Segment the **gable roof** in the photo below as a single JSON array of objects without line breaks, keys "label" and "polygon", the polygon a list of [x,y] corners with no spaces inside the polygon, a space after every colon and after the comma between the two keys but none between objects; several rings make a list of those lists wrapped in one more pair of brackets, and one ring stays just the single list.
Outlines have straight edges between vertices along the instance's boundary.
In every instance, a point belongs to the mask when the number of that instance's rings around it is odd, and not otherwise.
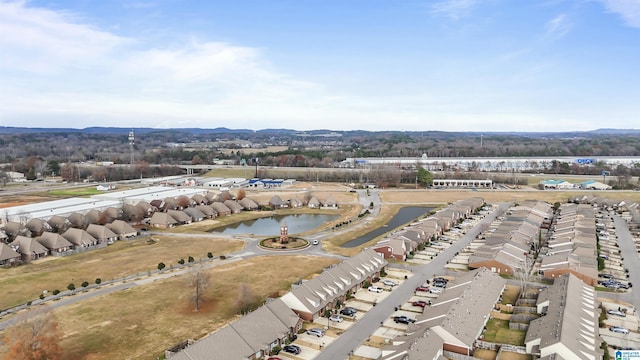
[{"label": "gable roof", "polygon": [[170,225],[174,225],[178,223],[178,221],[172,217],[172,216],[167,213],[161,212],[157,212],[152,215],[152,216],[149,223],[154,224],[167,226]]},{"label": "gable roof", "polygon": [[74,228],[70,228],[61,235],[71,243],[77,246],[87,246],[95,244],[98,241],[94,237],[82,229]]},{"label": "gable roof", "polygon": [[90,224],[87,228],[86,230],[90,235],[99,240],[104,239],[110,239],[117,238],[117,234],[116,234],[108,228],[106,226],[94,224]]},{"label": "gable roof", "polygon": [[21,256],[18,252],[14,251],[10,246],[1,242],[0,243],[0,262],[6,261],[12,259],[19,259]]},{"label": "gable roof", "polygon": [[122,220],[116,220],[111,223],[107,224],[106,223],[106,227],[113,232],[118,235],[129,234],[137,234],[137,230],[130,225],[126,222]]},{"label": "gable roof", "polygon": [[35,239],[23,236],[17,236],[15,240],[11,244],[11,246],[18,246],[17,252],[24,255],[41,254],[48,254],[49,250],[44,246],[35,240]]},{"label": "gable roof", "polygon": [[261,350],[267,350],[269,345],[275,341],[284,338],[295,329],[300,318],[279,299],[276,299],[268,302],[263,306],[199,340],[171,357],[172,360],[211,360],[214,353],[216,359],[247,359]]},{"label": "gable roof", "polygon": [[59,234],[50,232],[45,232],[40,236],[35,239],[41,244],[50,250],[55,250],[66,247],[72,247],[73,245],[69,241]]}]

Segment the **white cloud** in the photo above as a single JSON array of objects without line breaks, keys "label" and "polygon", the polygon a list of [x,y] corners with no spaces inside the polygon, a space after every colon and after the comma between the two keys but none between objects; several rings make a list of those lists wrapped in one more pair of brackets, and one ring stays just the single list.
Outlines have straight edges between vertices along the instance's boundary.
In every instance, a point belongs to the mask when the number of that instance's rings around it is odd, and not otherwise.
[{"label": "white cloud", "polygon": [[65,12],[57,12],[45,9],[29,7],[25,1],[9,2],[0,2],[0,33],[4,34],[0,39],[0,45],[3,49],[3,65],[29,71],[51,71],[56,68],[83,61],[95,61],[104,56],[114,48],[126,43],[130,40],[79,23],[73,14]]},{"label": "white cloud", "polygon": [[608,12],[615,13],[622,17],[626,24],[630,26],[640,28],[640,0],[599,0],[605,7]]},{"label": "white cloud", "polygon": [[473,7],[481,1],[479,0],[441,0],[431,5],[431,12],[438,15],[442,15],[450,18],[454,20],[458,20],[469,15],[470,12]]},{"label": "white cloud", "polygon": [[560,14],[547,22],[545,27],[548,36],[555,38],[560,38],[566,35],[570,30],[571,26],[567,17],[565,14]]}]

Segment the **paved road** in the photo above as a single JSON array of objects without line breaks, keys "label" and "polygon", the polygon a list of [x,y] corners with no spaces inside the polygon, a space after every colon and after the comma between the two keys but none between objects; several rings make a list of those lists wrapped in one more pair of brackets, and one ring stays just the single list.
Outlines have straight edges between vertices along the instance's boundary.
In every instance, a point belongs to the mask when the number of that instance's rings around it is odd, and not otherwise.
[{"label": "paved road", "polygon": [[409,267],[413,272],[413,276],[397,287],[383,300],[370,310],[366,312],[363,316],[333,342],[326,346],[320,354],[313,359],[318,360],[326,360],[347,359],[352,351],[365,341],[381,324],[385,320],[390,317],[395,307],[399,306],[406,302],[414,293],[415,288],[434,276],[443,273],[444,267],[458,252],[471,243],[484,227],[489,225],[496,217],[511,205],[507,203],[501,203],[497,209],[478,223],[457,241],[441,253],[431,262],[425,265]]},{"label": "paved road", "polygon": [[636,309],[640,309],[640,289],[636,288],[636,286],[640,286],[640,259],[638,255],[633,237],[631,234],[625,221],[617,215],[613,215],[613,217],[618,244],[623,258],[624,265],[629,271],[629,276],[628,280],[633,284],[632,291],[625,293],[600,292],[599,296],[625,301],[633,304]]}]

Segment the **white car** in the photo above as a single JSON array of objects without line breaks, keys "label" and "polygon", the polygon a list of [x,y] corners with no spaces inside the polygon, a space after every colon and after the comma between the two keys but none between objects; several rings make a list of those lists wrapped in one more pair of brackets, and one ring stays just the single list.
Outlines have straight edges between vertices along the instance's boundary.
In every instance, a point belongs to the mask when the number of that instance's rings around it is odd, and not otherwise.
[{"label": "white car", "polygon": [[313,329],[309,329],[305,332],[309,335],[313,335],[317,337],[321,337],[325,335],[325,334],[324,330],[317,328],[311,328]]},{"label": "white car", "polygon": [[431,287],[429,290],[430,293],[442,293],[444,289],[439,287]]},{"label": "white car", "polygon": [[343,322],[343,317],[339,315],[331,315],[329,318],[329,320],[335,322],[339,322],[337,323]]},{"label": "white car", "polygon": [[383,281],[383,284],[389,286],[396,286],[399,285],[395,282],[391,280],[387,280],[389,279]]},{"label": "white car", "polygon": [[375,286],[369,286],[368,289],[368,291],[373,292],[379,293],[383,292],[383,289],[379,287]]},{"label": "white car", "polygon": [[623,327],[615,326],[611,326],[609,329],[610,331],[623,334],[629,334],[629,329]]}]

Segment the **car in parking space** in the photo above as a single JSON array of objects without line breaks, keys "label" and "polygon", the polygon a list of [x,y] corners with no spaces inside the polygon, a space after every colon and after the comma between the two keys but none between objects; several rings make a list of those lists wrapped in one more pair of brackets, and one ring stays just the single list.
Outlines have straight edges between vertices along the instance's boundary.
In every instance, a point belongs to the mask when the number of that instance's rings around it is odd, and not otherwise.
[{"label": "car in parking space", "polygon": [[414,323],[415,321],[415,320],[403,315],[404,316],[395,316],[393,319],[395,323],[400,323],[407,324]]},{"label": "car in parking space", "polygon": [[373,292],[380,293],[384,291],[382,288],[375,286],[369,286],[368,289],[368,291]]},{"label": "car in parking space", "polygon": [[612,332],[614,332],[624,334],[629,334],[629,329],[622,327],[616,326],[612,326],[608,329]]},{"label": "car in parking space", "polygon": [[399,284],[391,280],[386,279],[386,280],[383,281],[383,284],[389,286],[396,286]]},{"label": "car in parking space", "polygon": [[603,278],[609,279],[613,279],[613,275],[605,273],[600,273],[599,276]]},{"label": "car in parking space", "polygon": [[623,312],[619,310],[612,309],[608,309],[610,310],[607,310],[607,314],[612,315],[620,316],[621,317],[626,317],[626,314]]},{"label": "car in parking space", "polygon": [[297,355],[301,353],[301,348],[298,346],[296,345],[290,344],[284,346],[283,349],[284,352],[291,353]]},{"label": "car in parking space", "polygon": [[352,317],[357,313],[357,309],[356,309],[352,307],[346,307],[340,311],[341,316],[342,315],[345,315],[351,317]]},{"label": "car in parking space", "polygon": [[433,286],[441,288],[445,288],[447,285],[447,283],[446,282],[434,281],[433,284]]},{"label": "car in parking space", "polygon": [[343,322],[343,317],[339,315],[331,315],[329,318],[330,321],[337,322]]},{"label": "car in parking space", "polygon": [[309,335],[313,335],[319,337],[321,337],[325,335],[325,333],[323,329],[317,328],[312,328],[310,329],[309,329],[305,332]]},{"label": "car in parking space", "polygon": [[435,282],[441,282],[448,283],[449,280],[445,278],[441,277],[437,277],[432,280]]},{"label": "car in parking space", "polygon": [[441,293],[445,290],[443,288],[439,287],[431,287],[429,290],[430,293]]},{"label": "car in parking space", "polygon": [[422,300],[417,300],[419,301],[413,301],[412,304],[414,306],[423,307],[423,308],[427,306],[428,304],[427,302]]},{"label": "car in parking space", "polygon": [[421,286],[417,287],[415,291],[422,291],[427,292],[429,291],[429,287],[427,286]]}]

